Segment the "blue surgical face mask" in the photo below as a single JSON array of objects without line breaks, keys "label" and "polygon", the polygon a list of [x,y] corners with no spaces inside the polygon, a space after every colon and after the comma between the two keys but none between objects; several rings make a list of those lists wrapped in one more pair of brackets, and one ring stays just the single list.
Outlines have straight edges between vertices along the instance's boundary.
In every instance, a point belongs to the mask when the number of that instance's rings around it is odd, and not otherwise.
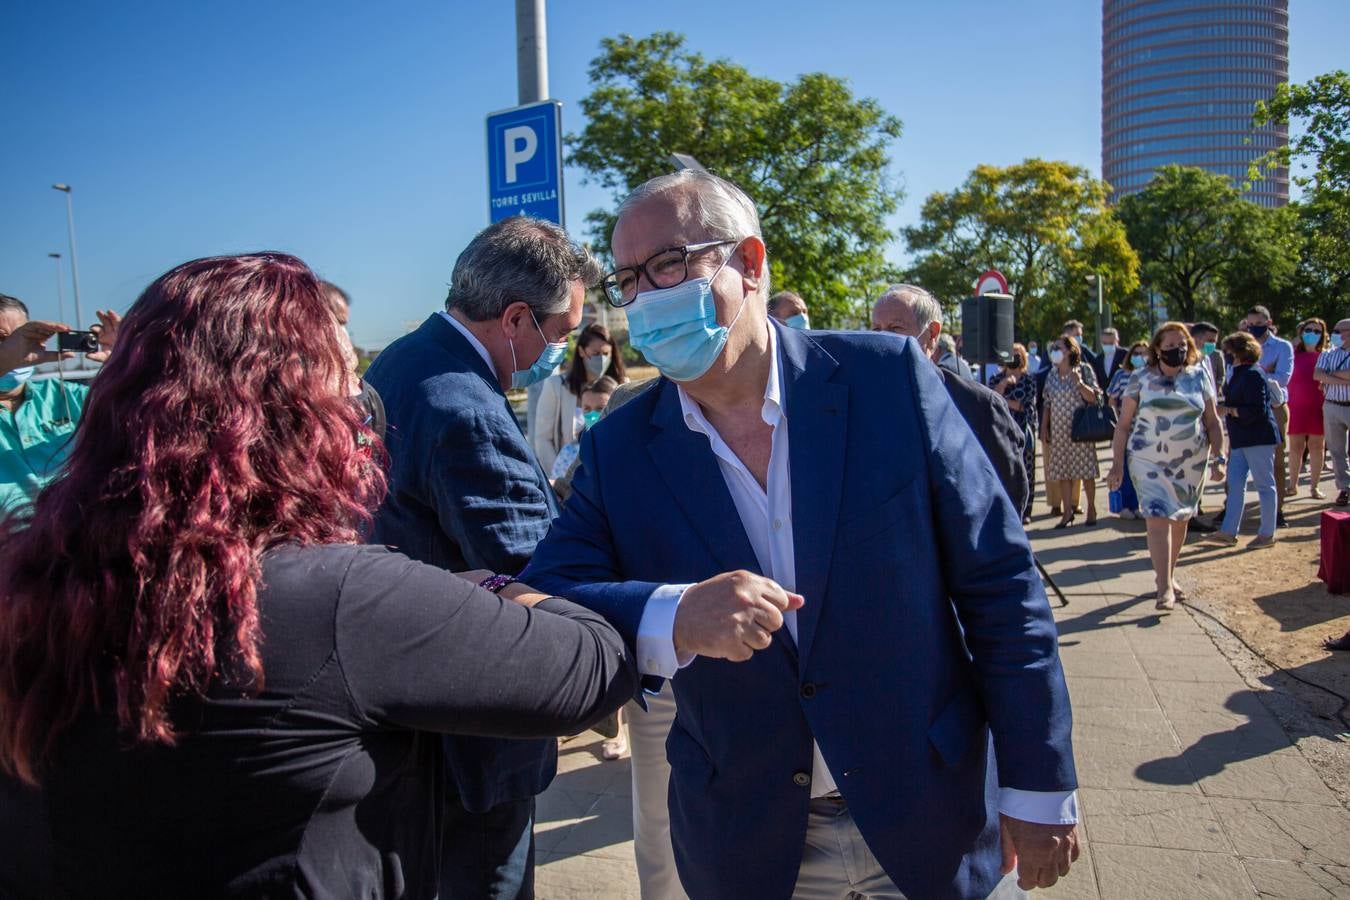
[{"label": "blue surgical face mask", "polygon": [[807,315],[803,314],[796,314],[784,320],[784,324],[788,327],[801,330],[809,329],[809,320]]},{"label": "blue surgical face mask", "polygon": [[1341,334],[1336,331],[1329,336],[1330,345],[1334,348],[1339,349],[1342,347],[1343,341]]},{"label": "blue surgical face mask", "polygon": [[600,421],[602,414],[600,410],[594,410],[583,413],[584,429],[588,429]]},{"label": "blue surgical face mask", "polygon": [[1215,352],[1216,348],[1216,343],[1212,341],[1208,341],[1203,343],[1202,350],[1203,354],[1207,356]]},{"label": "blue surgical face mask", "polygon": [[16,368],[0,376],[0,393],[9,393],[16,390],[30,379],[34,371],[34,366],[26,366]]},{"label": "blue surgical face mask", "polygon": [[515,370],[518,365],[514,348],[514,341],[510,342],[513,361],[512,388],[522,389],[548,378],[556,369],[566,355],[567,342],[549,343],[543,333],[532,311],[531,316],[536,328],[545,341],[545,346],[537,360],[525,370]]},{"label": "blue surgical face mask", "polygon": [[1302,339],[1305,345],[1309,347],[1315,347],[1320,341],[1321,333],[1316,331],[1304,331],[1302,335]]},{"label": "blue surgical face mask", "polygon": [[1147,357],[1139,354],[1135,354],[1131,356],[1131,363],[1134,368],[1144,368],[1147,364]]},{"label": "blue surgical face mask", "polygon": [[692,381],[706,373],[717,360],[725,346],[730,331],[745,308],[745,296],[732,322],[727,326],[718,325],[712,282],[731,259],[730,254],[712,276],[688,280],[671,288],[657,289],[639,293],[628,313],[630,339],[634,347],[665,376],[677,381]]}]

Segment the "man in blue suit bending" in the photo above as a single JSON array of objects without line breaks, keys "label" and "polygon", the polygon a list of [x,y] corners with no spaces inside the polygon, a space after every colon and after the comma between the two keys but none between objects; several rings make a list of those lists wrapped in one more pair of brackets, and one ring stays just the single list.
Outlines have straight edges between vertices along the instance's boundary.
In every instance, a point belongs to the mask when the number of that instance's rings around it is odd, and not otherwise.
[{"label": "man in blue suit bending", "polygon": [[650,689],[671,677],[679,709],[668,740],[672,840],[683,887],[695,898],[1009,897],[1064,876],[1078,853],[1070,709],[1049,608],[1020,522],[985,455],[912,338],[789,330],[767,321],[769,263],[753,203],[734,185],[705,173],[686,171],[647,181],[622,204],[612,239],[617,270],[604,280],[611,302],[627,310],[632,341],[664,378],[585,434],[573,494],[522,577],[534,586],[572,598],[604,614],[633,644]]},{"label": "man in blue suit bending", "polygon": [[[591,256],[553,223],[515,216],[482,230],[457,259],[445,308],[383,351],[365,376],[383,397],[387,418],[390,493],[376,518],[372,541],[393,545],[413,558],[456,571],[475,569],[508,574],[521,571],[556,512],[555,496],[519,426],[504,392],[507,386],[523,387],[550,375],[566,351],[568,336],[581,321],[585,288],[597,282],[601,271]],[[556,770],[556,741],[453,736],[442,740],[448,779],[442,846],[441,900],[525,900],[533,896],[533,819],[535,795],[548,786]]]}]

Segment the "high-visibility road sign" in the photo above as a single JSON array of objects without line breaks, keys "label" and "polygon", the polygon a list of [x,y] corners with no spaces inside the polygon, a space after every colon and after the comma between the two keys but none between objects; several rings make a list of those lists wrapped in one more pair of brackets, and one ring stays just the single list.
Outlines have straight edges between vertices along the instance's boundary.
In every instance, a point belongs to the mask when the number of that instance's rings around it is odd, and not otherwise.
[{"label": "high-visibility road sign", "polygon": [[487,118],[487,145],[490,222],[496,222],[515,214],[524,214],[563,224],[563,208],[561,102],[551,100],[517,107],[490,114]]}]

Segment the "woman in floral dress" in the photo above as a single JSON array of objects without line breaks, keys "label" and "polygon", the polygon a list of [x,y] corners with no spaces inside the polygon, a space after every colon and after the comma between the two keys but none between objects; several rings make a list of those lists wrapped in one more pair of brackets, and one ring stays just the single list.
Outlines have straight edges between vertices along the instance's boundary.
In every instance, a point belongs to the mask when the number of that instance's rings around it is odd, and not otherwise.
[{"label": "woman in floral dress", "polygon": [[1123,483],[1127,444],[1129,452],[1129,469],[1147,526],[1147,542],[1155,574],[1158,610],[1172,610],[1181,593],[1175,579],[1176,562],[1186,535],[1187,524],[1197,507],[1208,454],[1212,481],[1224,481],[1223,432],[1217,412],[1213,382],[1199,362],[1199,354],[1184,324],[1168,321],[1155,334],[1149,346],[1148,365],[1134,373],[1126,387],[1113,443],[1113,466],[1107,481],[1112,491]]},{"label": "woman in floral dress", "polygon": [[1065,528],[1073,522],[1075,515],[1071,500],[1073,480],[1083,480],[1087,504],[1086,526],[1096,524],[1095,481],[1100,478],[1095,444],[1072,441],[1072,421],[1077,409],[1090,404],[1097,404],[1101,397],[1091,366],[1083,362],[1078,344],[1071,336],[1059,337],[1052,345],[1050,352],[1051,367],[1045,381],[1041,419],[1041,442],[1044,449],[1045,481],[1058,481],[1065,508],[1063,516],[1054,528]]}]

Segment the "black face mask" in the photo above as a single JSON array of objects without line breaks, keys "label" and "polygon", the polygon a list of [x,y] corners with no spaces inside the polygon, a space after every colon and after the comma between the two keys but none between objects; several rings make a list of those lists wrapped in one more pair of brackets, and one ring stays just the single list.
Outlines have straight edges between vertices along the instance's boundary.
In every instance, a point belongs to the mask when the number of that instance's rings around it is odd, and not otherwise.
[{"label": "black face mask", "polygon": [[1266,335],[1269,325],[1248,325],[1247,328],[1248,333],[1253,337],[1259,340]]},{"label": "black face mask", "polygon": [[1184,364],[1186,357],[1186,348],[1182,347],[1162,350],[1158,354],[1162,362],[1172,367],[1180,367]]}]

